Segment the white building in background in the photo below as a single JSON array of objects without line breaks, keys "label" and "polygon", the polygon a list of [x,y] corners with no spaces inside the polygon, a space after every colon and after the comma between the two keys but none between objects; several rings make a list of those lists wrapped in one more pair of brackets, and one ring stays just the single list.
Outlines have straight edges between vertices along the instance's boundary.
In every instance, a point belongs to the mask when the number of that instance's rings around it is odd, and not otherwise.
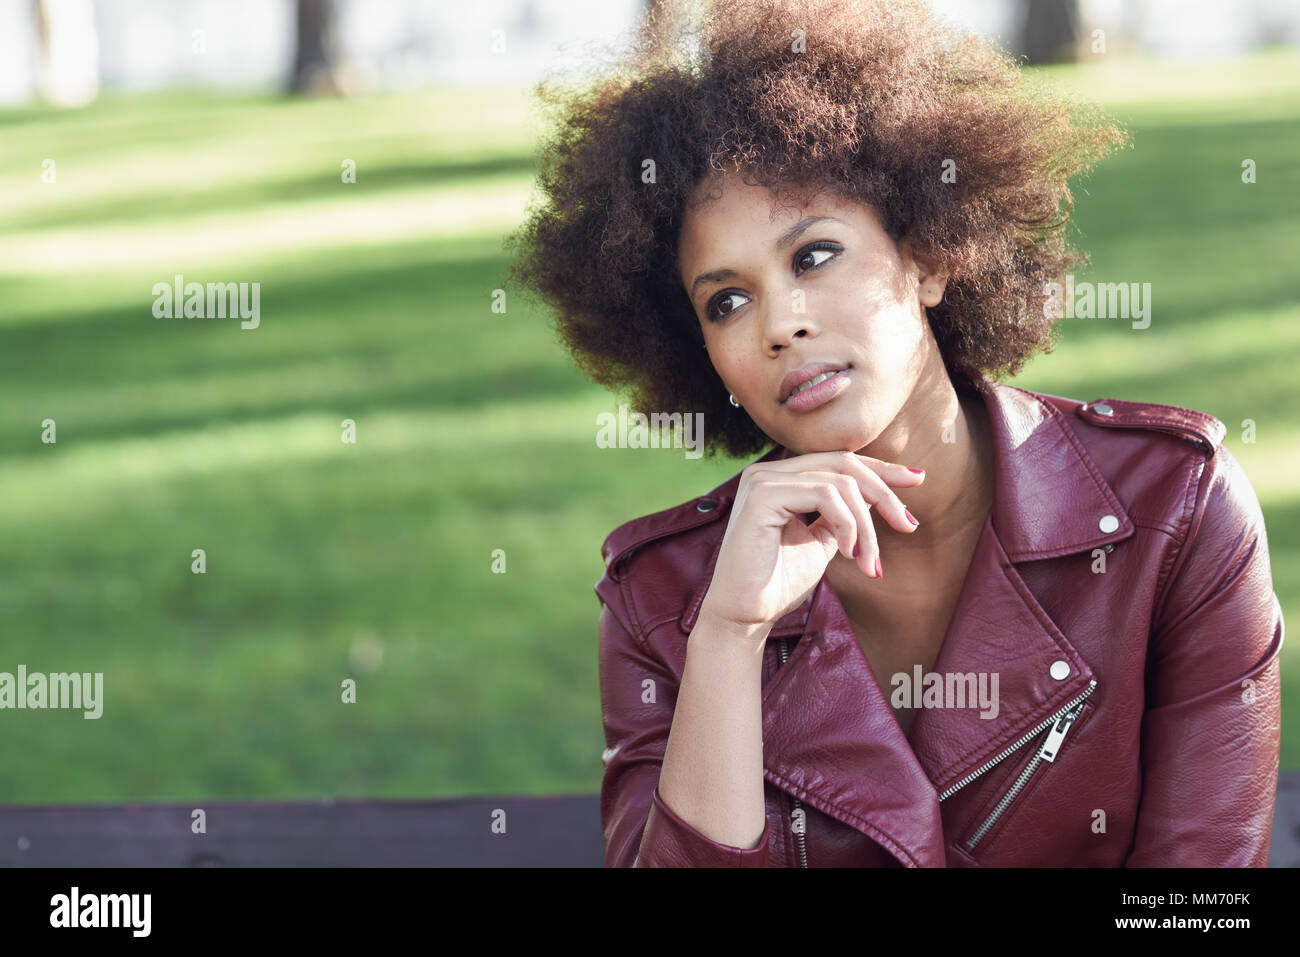
[{"label": "white building in background", "polygon": [[[638,19],[644,0],[338,0],[341,58],[362,88],[398,89],[435,84],[486,85],[536,81],[547,69],[573,66],[575,56],[584,60],[600,45],[624,40]],[[184,84],[252,91],[281,89],[293,64],[294,0],[44,0],[50,9],[75,20],[93,16],[94,31],[72,29],[68,43],[55,52],[60,98],[74,104],[101,89],[144,90]],[[1235,56],[1265,41],[1300,45],[1300,4],[1294,0],[1080,0],[1085,23],[1105,28],[1113,49],[1140,49],[1164,55],[1210,58]],[[39,59],[32,0],[0,0],[0,103],[25,103],[37,96]],[[1015,31],[1021,0],[930,0],[939,14],[977,32],[1007,40]]]}]

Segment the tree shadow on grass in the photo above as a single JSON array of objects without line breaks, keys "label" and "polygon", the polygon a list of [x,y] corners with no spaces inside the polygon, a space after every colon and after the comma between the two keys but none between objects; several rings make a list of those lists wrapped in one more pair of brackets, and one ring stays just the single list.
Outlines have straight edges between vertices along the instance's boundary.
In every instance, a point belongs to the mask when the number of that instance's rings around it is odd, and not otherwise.
[{"label": "tree shadow on grass", "polygon": [[[87,437],[103,440],[198,428],[216,423],[250,422],[321,411],[352,417],[385,410],[458,410],[505,402],[573,396],[591,387],[552,340],[542,317],[518,306],[509,321],[527,323],[527,331],[485,326],[469,312],[481,313],[489,290],[500,284],[501,262],[495,257],[481,257],[458,262],[410,263],[351,272],[339,269],[319,278],[302,278],[276,286],[275,297],[285,304],[274,318],[264,314],[269,300],[264,296],[261,328],[240,330],[237,319],[156,320],[143,296],[140,306],[79,314],[45,323],[11,323],[0,328],[0,375],[10,412],[30,404],[30,410],[13,414],[16,421],[39,421],[69,405],[60,395],[104,393],[103,401],[112,401],[112,392],[169,380],[201,390],[207,377],[257,377],[264,395],[265,376],[281,369],[301,390],[270,401],[240,397],[237,386],[200,413],[160,409],[93,422]],[[349,382],[334,386],[309,379],[341,364],[349,373]],[[30,448],[29,429],[20,434],[0,434],[0,451]],[[411,361],[412,350],[427,350],[427,362]],[[537,348],[520,343],[519,335],[532,336]],[[378,313],[383,322],[363,318]]]},{"label": "tree shadow on grass", "polygon": [[[328,170],[316,175],[284,180],[243,181],[229,190],[158,190],[150,194],[108,199],[94,204],[52,209],[32,206],[25,214],[0,220],[5,229],[50,228],[129,222],[138,217],[198,215],[298,201],[315,201],[327,196],[340,196],[340,170]],[[532,173],[536,167],[531,157],[506,155],[465,162],[444,162],[432,157],[428,163],[364,164],[345,198],[359,202],[387,190],[422,186],[432,189],[460,179]]]}]

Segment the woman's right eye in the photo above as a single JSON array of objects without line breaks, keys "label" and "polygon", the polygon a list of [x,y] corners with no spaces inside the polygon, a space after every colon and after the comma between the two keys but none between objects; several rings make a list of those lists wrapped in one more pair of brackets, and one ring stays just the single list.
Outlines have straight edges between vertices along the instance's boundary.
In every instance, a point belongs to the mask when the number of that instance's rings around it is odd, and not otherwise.
[{"label": "woman's right eye", "polygon": [[746,298],[742,294],[735,292],[725,292],[712,299],[706,308],[706,315],[709,320],[716,321],[734,312],[740,306],[734,306],[724,311],[717,309],[718,305],[734,297]]}]

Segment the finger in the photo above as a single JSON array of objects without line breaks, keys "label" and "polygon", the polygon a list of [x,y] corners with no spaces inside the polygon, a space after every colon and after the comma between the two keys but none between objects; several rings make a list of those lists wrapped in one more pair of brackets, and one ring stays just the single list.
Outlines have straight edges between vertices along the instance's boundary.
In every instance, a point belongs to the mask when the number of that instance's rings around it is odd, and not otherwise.
[{"label": "finger", "polygon": [[[910,533],[918,527],[919,523],[881,476],[864,460],[881,465],[880,460],[847,452],[813,453],[784,462],[788,465],[791,461],[801,463],[797,474],[818,476],[829,482],[834,475],[849,475],[858,484],[867,503],[876,507],[884,521],[899,532]],[[908,472],[904,467],[890,465],[894,469],[901,469],[918,484],[925,477]],[[759,474],[778,475],[789,474],[789,468],[772,470]]]},{"label": "finger", "polygon": [[877,472],[854,456],[850,468],[857,478],[867,501],[875,505],[882,518],[892,527],[901,532],[912,532],[917,528],[919,521],[913,521],[910,512],[881,476]]},{"label": "finger", "polygon": [[880,555],[878,539],[870,513],[871,503],[866,500],[858,483],[852,480],[847,483],[845,496],[850,508],[858,519],[859,536],[858,541],[858,553],[854,559],[864,574],[871,578],[879,577],[876,572]]},{"label": "finger", "polygon": [[854,518],[857,533],[854,551],[846,556],[852,559],[867,577],[876,577],[876,563],[880,555],[878,540],[870,513],[871,505],[863,494],[856,476],[836,472],[811,474],[825,477],[828,482],[837,488]]},{"label": "finger", "polygon": [[790,472],[798,472],[810,469],[824,470],[828,468],[839,469],[844,461],[851,459],[861,463],[879,475],[887,485],[902,487],[914,487],[925,481],[925,473],[923,469],[915,471],[910,467],[851,452],[838,451],[812,453],[761,463],[762,469]]},{"label": "finger", "polygon": [[846,492],[830,483],[823,483],[818,486],[817,494],[820,504],[817,509],[820,514],[818,521],[826,520],[835,533],[840,553],[847,559],[853,560],[854,552],[860,536],[859,521],[846,498]]},{"label": "finger", "polygon": [[876,507],[883,520],[900,532],[913,532],[918,524],[908,518],[909,512],[893,491],[878,474],[852,454],[846,453],[839,460],[841,467],[834,472],[826,473],[806,473],[830,475],[844,474],[850,477],[858,485],[865,500]]},{"label": "finger", "polygon": [[878,475],[889,485],[904,487],[913,487],[925,481],[925,470],[886,461],[862,454],[853,453],[855,459],[866,466]]},{"label": "finger", "polygon": [[[773,503],[787,519],[812,511],[820,513],[820,518],[833,532],[840,552],[848,559],[853,560],[853,552],[859,533],[858,522],[840,490],[829,480],[802,476],[766,480],[760,484],[760,493],[765,500],[770,496]],[[816,520],[810,527],[818,525]]]}]

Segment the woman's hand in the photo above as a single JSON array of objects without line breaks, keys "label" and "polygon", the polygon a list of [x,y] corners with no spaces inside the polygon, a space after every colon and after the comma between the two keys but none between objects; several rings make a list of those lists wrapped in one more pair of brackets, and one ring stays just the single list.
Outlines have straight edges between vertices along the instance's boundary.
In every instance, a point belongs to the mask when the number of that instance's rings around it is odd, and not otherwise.
[{"label": "woman's hand", "polygon": [[[836,551],[855,561],[866,576],[874,578],[879,549],[869,510],[873,504],[885,521],[902,533],[916,528],[890,486],[915,487],[925,478],[905,467],[847,451],[814,453],[747,466],[743,471],[710,586],[701,611],[719,622],[744,628],[773,624],[802,601],[820,579]],[[816,511],[821,515],[810,525],[805,525],[799,515]]]}]

